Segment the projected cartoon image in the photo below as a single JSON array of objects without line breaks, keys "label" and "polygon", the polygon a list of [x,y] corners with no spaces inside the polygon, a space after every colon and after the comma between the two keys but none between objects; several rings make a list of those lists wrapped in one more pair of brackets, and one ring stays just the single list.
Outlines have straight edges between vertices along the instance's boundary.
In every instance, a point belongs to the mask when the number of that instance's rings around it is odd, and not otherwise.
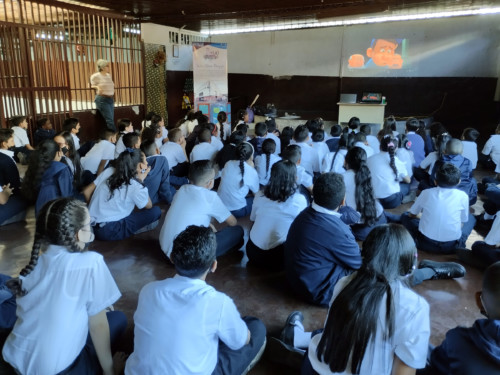
[{"label": "projected cartoon image", "polygon": [[[401,69],[403,66],[403,58],[401,54],[395,52],[399,52],[404,49],[404,39],[373,39],[369,48],[367,48],[366,53],[368,59],[365,63],[365,56],[362,54],[354,54],[349,57],[348,64],[349,68],[380,68]],[[403,47],[400,47],[401,43]]]}]

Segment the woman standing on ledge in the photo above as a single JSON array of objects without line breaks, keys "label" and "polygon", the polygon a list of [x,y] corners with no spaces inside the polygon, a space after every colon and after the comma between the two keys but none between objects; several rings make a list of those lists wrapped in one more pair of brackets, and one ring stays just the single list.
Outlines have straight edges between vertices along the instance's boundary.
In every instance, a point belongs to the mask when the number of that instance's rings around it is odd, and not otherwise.
[{"label": "woman standing on ledge", "polygon": [[101,113],[105,120],[107,128],[116,132],[116,128],[114,122],[114,83],[111,76],[109,62],[103,59],[98,59],[97,64],[98,72],[93,74],[90,78],[91,87],[96,90],[96,94],[95,101],[97,110]]}]

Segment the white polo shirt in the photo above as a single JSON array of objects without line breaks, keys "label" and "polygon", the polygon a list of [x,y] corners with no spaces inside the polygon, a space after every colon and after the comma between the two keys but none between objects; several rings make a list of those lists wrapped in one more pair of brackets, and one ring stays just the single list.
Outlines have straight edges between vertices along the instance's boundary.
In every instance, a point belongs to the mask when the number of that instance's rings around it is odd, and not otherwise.
[{"label": "white polo shirt", "polygon": [[[347,151],[346,149],[340,149],[334,152],[329,152],[324,158],[322,162],[321,172],[324,173],[333,172],[342,174],[345,173],[344,164]],[[335,157],[333,164],[333,169],[332,166],[332,161]]]},{"label": "white polo shirt", "polygon": [[134,351],[126,362],[125,375],[164,374],[203,375],[212,373],[216,366],[219,340],[233,350],[241,349],[245,344],[248,336],[248,329],[231,298],[215,289],[204,281],[176,275],[171,278],[147,284],[140,292],[137,310],[134,315]]},{"label": "white polo shirt", "polygon": [[500,134],[493,134],[495,135],[491,135],[489,139],[486,143],[482,151],[483,155],[489,155],[493,161],[496,165],[495,173],[500,173]]},{"label": "white polo shirt", "polygon": [[7,156],[8,156],[12,159],[13,163],[16,163],[14,159],[14,152],[9,150],[4,149],[0,149],[0,153],[2,153],[6,155]]},{"label": "white polo shirt", "polygon": [[380,143],[376,136],[370,135],[366,135],[366,139],[370,147],[371,147],[375,154],[380,152]]},{"label": "white polo shirt", "polygon": [[271,169],[273,165],[277,162],[281,160],[281,157],[271,153],[269,160],[269,168],[270,169],[266,170],[267,162],[267,156],[264,154],[256,156],[254,161],[256,170],[258,175],[260,184],[263,185],[267,185],[271,174]]},{"label": "white polo shirt", "polygon": [[115,146],[114,144],[107,140],[101,140],[95,144],[81,160],[82,168],[89,171],[94,174],[96,174],[100,163],[103,160],[114,160]]},{"label": "white polo shirt", "polygon": [[169,141],[163,144],[160,149],[160,153],[165,156],[166,156],[169,164],[170,169],[174,168],[179,163],[187,162],[186,156],[182,147],[177,143]]},{"label": "white polo shirt", "polygon": [[[430,332],[429,305],[423,298],[399,281],[393,281],[391,285],[395,310],[394,334],[390,341],[384,340],[383,336],[386,329],[386,296],[384,296],[380,304],[379,313],[375,335],[368,343],[361,365],[360,374],[391,375],[395,355],[407,365],[413,368],[425,368],[427,355]],[[308,356],[314,370],[320,374],[333,374],[328,365],[318,360],[316,352],[319,343],[322,337],[322,333],[313,337],[309,345]],[[355,273],[338,281],[334,289],[332,302],[354,277]],[[334,374],[351,374],[349,366],[344,372]]]},{"label": "white polo shirt", "polygon": [[323,161],[326,155],[330,152],[328,147],[325,142],[321,141],[323,142],[314,142],[312,143],[312,147],[317,151],[318,155],[318,162],[321,168],[322,161]]},{"label": "white polo shirt", "polygon": [[396,155],[405,165],[408,177],[412,177],[413,175],[413,165],[415,162],[414,154],[413,151],[405,149],[406,148],[398,148],[396,151]]},{"label": "white polo shirt", "polygon": [[275,141],[276,145],[275,155],[279,155],[281,152],[281,141],[279,137],[272,133],[270,133],[268,132],[265,138],[273,139]]},{"label": "white polo shirt", "polygon": [[420,168],[424,170],[428,168],[428,172],[429,176],[431,174],[434,167],[434,165],[438,159],[438,152],[434,151],[428,154],[420,164]]},{"label": "white polo shirt", "polygon": [[462,156],[470,160],[471,161],[472,169],[476,169],[478,160],[478,156],[477,145],[475,142],[462,140],[463,149]]},{"label": "white polo shirt", "polygon": [[427,237],[433,240],[442,242],[458,240],[462,234],[461,229],[462,223],[467,222],[469,213],[469,199],[466,193],[460,190],[453,188],[446,188],[436,187],[422,191],[409,211],[412,214],[417,215],[422,213],[419,224],[419,231]]},{"label": "white polo shirt", "polygon": [[[356,186],[355,179],[355,173],[352,169],[348,169],[343,175],[345,185],[346,189],[345,200],[345,204],[353,209],[358,210],[355,197]],[[376,201],[377,219],[383,212],[383,208],[377,199]]]},{"label": "white polo shirt", "polygon": [[220,151],[224,146],[223,142],[217,137],[212,135],[211,138],[211,145],[216,148],[217,151]]},{"label": "white polo shirt", "polygon": [[396,155],[394,158],[397,172],[397,177],[389,164],[390,160],[390,154],[382,151],[374,155],[367,160],[367,165],[370,170],[372,179],[372,183],[376,198],[380,199],[388,197],[396,193],[400,192],[399,182],[403,177],[407,176],[406,165],[398,159]]},{"label": "white polo shirt", "polygon": [[26,277],[21,276],[23,286],[28,292],[25,296],[17,298],[17,321],[3,348],[3,358],[22,374],[56,374],[68,367],[77,357],[85,345],[89,331],[88,318],[100,312],[117,301],[121,295],[113,278],[101,255],[93,251],[77,252],[70,252],[63,246],[50,245],[41,255],[34,270]]},{"label": "white polo shirt", "polygon": [[15,147],[22,147],[30,144],[29,138],[28,137],[27,130],[18,126],[15,126],[10,129],[12,129],[14,133],[13,135],[14,139]]},{"label": "white polo shirt", "polygon": [[123,142],[123,138],[124,134],[121,134],[120,138],[117,140],[114,153],[114,158],[116,159],[126,148]]},{"label": "white polo shirt", "polygon": [[491,228],[484,240],[487,244],[494,246],[499,245],[500,243],[500,210],[496,215]]},{"label": "white polo shirt", "polygon": [[297,183],[298,185],[302,185],[307,188],[311,187],[313,184],[313,177],[308,173],[306,171],[301,165],[296,165],[297,169]]},{"label": "white polo shirt", "polygon": [[212,216],[220,223],[228,219],[231,214],[219,197],[215,192],[208,189],[190,184],[182,185],[176,193],[170,207],[167,212],[165,220],[161,229],[159,239],[161,248],[167,256],[170,256],[174,238],[181,232],[191,225],[203,226],[208,227]]},{"label": "white polo shirt", "polygon": [[71,133],[72,138],[75,146],[75,150],[79,150],[80,148],[80,141],[79,136],[78,138],[75,134]]},{"label": "white polo shirt", "polygon": [[367,158],[371,157],[375,153],[373,149],[369,146],[361,142],[355,142],[353,146],[356,147],[358,147],[364,149],[367,155]]},{"label": "white polo shirt", "polygon": [[290,227],[293,221],[298,214],[307,207],[307,202],[304,196],[297,192],[291,196],[284,202],[274,201],[266,197],[262,191],[257,193],[253,203],[250,220],[254,222],[250,232],[250,238],[254,244],[263,250],[267,250],[275,248],[285,242]]},{"label": "white polo shirt", "polygon": [[217,151],[216,147],[212,146],[212,144],[207,142],[203,142],[198,144],[192,149],[192,150],[190,154],[190,163],[192,163],[199,160],[213,160]]},{"label": "white polo shirt", "polygon": [[256,194],[259,190],[259,179],[256,170],[245,162],[243,163],[244,167],[243,186],[240,186],[240,182],[242,177],[240,169],[240,162],[237,160],[230,160],[225,165],[223,171],[222,169],[221,182],[217,192],[222,201],[229,210],[232,211],[240,209],[246,206],[246,202],[245,198],[250,191]]},{"label": "white polo shirt", "polygon": [[301,164],[309,174],[313,175],[313,172],[320,172],[320,164],[319,158],[318,151],[311,146],[304,142],[295,143],[301,148],[302,153],[301,156]]}]

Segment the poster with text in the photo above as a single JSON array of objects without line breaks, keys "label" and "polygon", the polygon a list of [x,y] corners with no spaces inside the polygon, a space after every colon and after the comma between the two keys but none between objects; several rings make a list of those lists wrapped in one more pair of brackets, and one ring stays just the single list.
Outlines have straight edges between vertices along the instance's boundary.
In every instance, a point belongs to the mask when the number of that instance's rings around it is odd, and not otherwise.
[{"label": "poster with text", "polygon": [[227,54],[227,43],[193,43],[193,77],[194,95],[195,103],[200,103],[204,102],[209,103],[224,102],[228,102]]}]

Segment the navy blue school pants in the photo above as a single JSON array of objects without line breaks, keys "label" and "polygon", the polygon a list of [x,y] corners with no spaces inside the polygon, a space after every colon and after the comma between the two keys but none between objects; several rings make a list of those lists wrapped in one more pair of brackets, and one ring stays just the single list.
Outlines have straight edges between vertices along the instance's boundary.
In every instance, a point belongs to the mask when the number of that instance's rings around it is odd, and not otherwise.
[{"label": "navy blue school pants", "polygon": [[6,204],[0,206],[0,226],[24,220],[26,215],[26,211],[27,203],[21,198],[15,195],[11,195]]},{"label": "navy blue school pants", "polygon": [[385,210],[386,209],[390,209],[395,208],[401,205],[403,198],[409,193],[410,189],[410,184],[404,183],[400,183],[400,192],[395,193],[385,198],[383,198],[379,199],[379,201]]},{"label": "navy blue school pants", "polygon": [[252,196],[248,197],[246,197],[246,206],[245,206],[242,208],[235,210],[231,211],[232,215],[233,215],[237,218],[238,218],[250,215],[252,208],[254,197]]},{"label": "navy blue school pants", "polygon": [[472,245],[471,250],[463,249],[457,249],[457,254],[460,260],[477,268],[484,269],[488,267],[492,264],[500,261],[500,248],[493,246],[489,245],[483,241],[477,241]]},{"label": "navy blue school pants", "polygon": [[234,226],[228,226],[217,232],[216,233],[216,240],[217,244],[216,255],[218,257],[232,250],[237,250],[243,246],[244,242],[244,231],[242,227],[238,225]]}]

